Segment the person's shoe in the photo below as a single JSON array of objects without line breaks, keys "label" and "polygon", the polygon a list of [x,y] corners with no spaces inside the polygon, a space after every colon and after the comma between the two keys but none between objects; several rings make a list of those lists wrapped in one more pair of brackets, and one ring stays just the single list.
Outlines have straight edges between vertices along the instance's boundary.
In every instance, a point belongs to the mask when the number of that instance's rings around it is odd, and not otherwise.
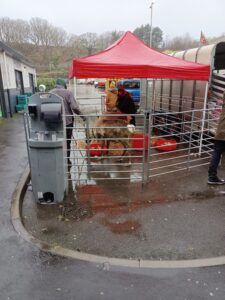
[{"label": "person's shoe", "polygon": [[208,184],[213,185],[220,185],[225,184],[225,180],[223,179],[221,179],[216,176],[212,177],[209,177],[208,180]]}]

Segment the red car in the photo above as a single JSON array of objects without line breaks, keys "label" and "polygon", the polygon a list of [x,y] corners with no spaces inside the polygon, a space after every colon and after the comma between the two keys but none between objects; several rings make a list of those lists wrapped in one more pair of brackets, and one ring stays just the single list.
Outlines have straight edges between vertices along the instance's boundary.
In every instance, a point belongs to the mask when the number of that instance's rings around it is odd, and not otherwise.
[{"label": "red car", "polygon": [[99,81],[97,85],[98,88],[105,88],[105,82],[103,81]]}]

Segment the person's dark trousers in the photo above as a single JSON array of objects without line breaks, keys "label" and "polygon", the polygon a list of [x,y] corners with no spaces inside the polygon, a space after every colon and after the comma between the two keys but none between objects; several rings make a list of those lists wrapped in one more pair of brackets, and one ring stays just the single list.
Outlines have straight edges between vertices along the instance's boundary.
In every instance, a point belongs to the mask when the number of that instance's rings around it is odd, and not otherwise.
[{"label": "person's dark trousers", "polygon": [[210,179],[211,178],[217,176],[217,169],[220,162],[221,156],[225,151],[225,141],[221,140],[215,140],[214,143],[214,150],[211,159],[208,171],[208,175]]},{"label": "person's dark trousers", "polygon": [[71,124],[67,124],[66,127],[66,131],[67,147],[67,158],[69,164],[70,162],[70,155],[71,143],[73,128],[73,123],[69,123]]},{"label": "person's dark trousers", "polygon": [[135,118],[136,117],[132,116],[130,121],[130,125],[131,124],[135,126],[136,126]]}]

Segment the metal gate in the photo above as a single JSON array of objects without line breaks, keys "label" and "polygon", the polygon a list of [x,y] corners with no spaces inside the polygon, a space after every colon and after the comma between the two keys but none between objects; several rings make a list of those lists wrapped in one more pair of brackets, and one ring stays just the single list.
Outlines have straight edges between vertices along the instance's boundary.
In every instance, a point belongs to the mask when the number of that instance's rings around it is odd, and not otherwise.
[{"label": "metal gate", "polygon": [[[221,99],[213,98],[208,103],[206,109],[200,109],[181,111],[163,111],[163,109],[155,111],[147,111],[135,115],[136,123],[136,127],[134,132],[129,132],[126,122],[116,122],[131,115],[121,114],[107,114],[108,122],[99,122],[107,116],[102,112],[104,100],[102,100],[97,104],[92,113],[88,112],[85,116],[87,121],[83,122],[79,115],[74,115],[74,121],[72,129],[71,150],[70,158],[67,157],[66,146],[64,151],[65,161],[65,177],[72,181],[73,185],[82,185],[95,184],[99,181],[104,182],[109,182],[115,180],[133,182],[138,182],[144,184],[154,177],[202,166],[208,164],[212,149],[213,141],[213,137],[221,108]],[[26,113],[25,121],[26,135],[29,135],[29,117]],[[70,167],[68,164],[68,159],[70,159]]]},{"label": "metal gate", "polygon": [[[127,130],[127,126],[115,125],[105,125],[100,128],[96,125],[96,120],[102,117],[102,114],[94,115],[86,115],[87,119],[85,123],[82,122],[79,116],[76,115],[73,130],[71,157],[72,167],[68,171],[69,179],[78,185],[85,184],[95,184],[99,181],[124,180],[132,182],[140,182],[143,184],[149,181],[153,177],[206,165],[208,164],[211,155],[213,143],[213,127],[212,126],[215,122],[214,110],[208,108],[204,113],[203,109],[179,112],[157,112],[140,114],[136,115],[136,121],[137,125],[134,133],[129,133],[129,136],[120,135],[122,130]],[[112,135],[108,134],[112,131]],[[203,121],[203,114],[205,117]]]},{"label": "metal gate", "polygon": [[73,133],[71,143],[71,154],[70,158],[72,166],[68,171],[68,178],[73,181],[76,185],[87,184],[94,184],[98,181],[125,180],[132,182],[138,181],[144,183],[146,179],[145,176],[146,147],[144,138],[147,134],[146,114],[139,114],[135,116],[137,125],[136,128],[136,138],[129,130],[125,122],[120,122],[121,117],[127,118],[127,115],[115,114],[111,115],[107,114],[108,121],[101,123],[101,119],[106,115],[99,114],[85,115],[87,121],[83,122],[79,116],[75,116],[73,128]]},{"label": "metal gate", "polygon": [[208,109],[203,121],[203,110],[190,110],[192,111],[174,112],[156,112],[150,115],[151,118],[148,133],[151,137],[151,145],[148,150],[148,157],[147,178],[149,178],[179,171],[186,170],[208,164],[212,149],[213,141],[212,128],[210,128],[213,119]]}]

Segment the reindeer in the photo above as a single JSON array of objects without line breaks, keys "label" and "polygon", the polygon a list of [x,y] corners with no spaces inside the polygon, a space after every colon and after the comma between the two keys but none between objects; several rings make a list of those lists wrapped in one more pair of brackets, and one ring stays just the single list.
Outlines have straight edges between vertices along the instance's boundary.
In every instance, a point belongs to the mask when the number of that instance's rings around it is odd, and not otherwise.
[{"label": "reindeer", "polygon": [[129,124],[130,117],[124,116],[117,112],[116,111],[116,115],[110,114],[106,114],[98,118],[93,129],[92,130],[92,134],[94,139],[101,139],[102,150],[106,148],[107,152],[108,153],[109,153],[108,149],[110,148],[110,143],[112,142],[116,142],[120,143],[123,147],[123,151],[121,157],[125,157],[125,154],[129,155],[130,153],[129,149],[130,147],[129,136],[130,138],[130,132],[127,127],[128,122]]}]

